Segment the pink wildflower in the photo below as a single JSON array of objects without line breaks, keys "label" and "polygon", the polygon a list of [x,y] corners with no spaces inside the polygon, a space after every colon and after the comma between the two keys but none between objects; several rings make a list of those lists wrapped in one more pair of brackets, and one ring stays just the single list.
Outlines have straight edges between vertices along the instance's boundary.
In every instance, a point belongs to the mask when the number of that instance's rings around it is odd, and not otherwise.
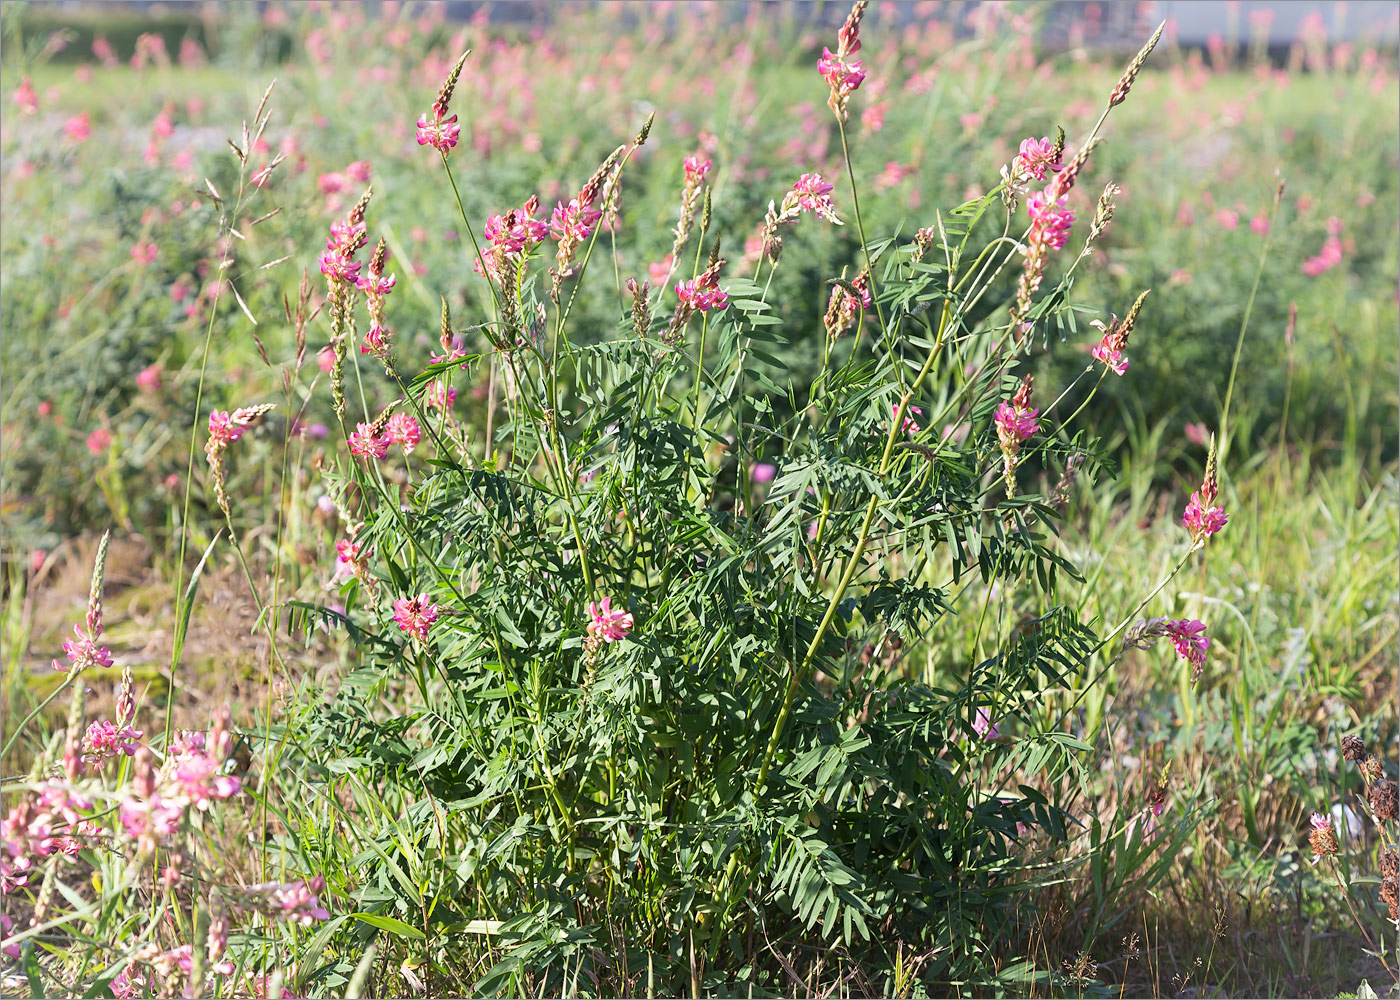
[{"label": "pink wildflower", "polygon": [[834,190],[834,186],[826,182],[819,173],[802,174],[793,187],[793,191],[797,193],[796,205],[803,211],[813,212],[825,218],[834,214],[834,204],[829,194]]},{"label": "pink wildflower", "polygon": [[110,649],[98,645],[95,638],[83,632],[81,626],[74,625],[74,639],[64,641],[62,647],[70,662],[69,666],[60,665],[57,661],[53,661],[54,669],[65,673],[70,669],[81,671],[90,667],[109,667],[113,665]]},{"label": "pink wildflower", "polygon": [[91,116],[89,112],[83,112],[80,114],[69,118],[63,127],[66,135],[76,143],[83,143],[91,134]]},{"label": "pink wildflower", "polygon": [[838,33],[838,47],[835,54],[825,47],[816,67],[830,88],[828,104],[840,122],[846,122],[848,115],[847,107],[852,93],[860,87],[866,75],[861,61],[851,57],[860,50],[859,25],[867,4],[864,0],[857,0]]},{"label": "pink wildflower", "polygon": [[[906,434],[912,436],[918,433],[922,429],[913,417],[923,415],[923,411],[920,407],[912,405],[908,405],[905,410],[905,415],[902,421],[901,428]],[[899,411],[898,403],[893,406],[893,412],[897,415]]]},{"label": "pink wildflower", "polygon": [[1200,491],[1193,493],[1183,514],[1183,524],[1192,534],[1193,538],[1204,539],[1220,531],[1228,523],[1228,515],[1222,506],[1212,505],[1203,500]]},{"label": "pink wildflower", "polygon": [[129,965],[108,983],[108,988],[116,1000],[130,1000],[145,995],[147,983],[146,977],[131,974],[134,966]]},{"label": "pink wildflower", "polygon": [[604,597],[600,605],[596,602],[588,602],[587,611],[591,619],[587,626],[587,631],[590,636],[607,643],[620,641],[632,630],[634,621],[632,614],[611,607],[611,597]]},{"label": "pink wildflower", "polygon": [[972,725],[975,732],[981,739],[988,741],[995,741],[1000,739],[999,727],[992,719],[988,709],[984,707],[979,707]]},{"label": "pink wildflower", "polygon": [[727,291],[717,288],[717,278],[706,284],[706,275],[702,274],[698,279],[684,281],[676,286],[675,291],[680,301],[694,310],[702,312],[724,309],[728,303]]},{"label": "pink wildflower", "polygon": [[1063,166],[1056,142],[1047,136],[1040,139],[1026,138],[1020,143],[1018,155],[1013,162],[1013,173],[1018,176],[1022,176],[1040,181],[1044,181],[1047,170],[1053,172],[1061,170]]},{"label": "pink wildflower", "polygon": [[142,392],[155,393],[160,391],[162,370],[160,364],[152,364],[141,370],[135,377],[135,383]]},{"label": "pink wildflower", "polygon": [[37,96],[28,77],[24,77],[12,95],[14,102],[23,115],[34,115],[37,111]]},{"label": "pink wildflower", "polygon": [[121,726],[109,720],[98,720],[89,726],[84,740],[83,759],[89,764],[100,765],[105,759],[122,755],[133,756],[144,732],[134,730],[128,725]]},{"label": "pink wildflower", "polygon": [[421,115],[417,122],[416,131],[417,144],[422,145],[430,145],[439,151],[444,156],[458,144],[461,129],[457,122],[458,116],[454,114],[444,118],[435,113]]},{"label": "pink wildflower", "polygon": [[775,478],[776,472],[776,466],[770,463],[757,463],[751,468],[750,475],[751,482],[758,484],[765,484],[770,482]]},{"label": "pink wildflower", "polygon": [[428,594],[424,593],[412,598],[399,598],[393,602],[394,618],[401,630],[407,632],[421,642],[426,643],[430,626],[437,620],[439,613],[438,606],[432,603]]},{"label": "pink wildflower", "polygon": [[1184,428],[1184,432],[1187,439],[1190,443],[1200,446],[1204,446],[1208,444],[1209,440],[1209,431],[1205,424],[1200,422],[1186,424]]},{"label": "pink wildflower", "polygon": [[389,417],[385,427],[384,438],[390,443],[400,445],[406,453],[411,453],[416,445],[421,439],[421,430],[417,419],[412,415],[401,413],[395,413]]},{"label": "pink wildflower", "polygon": [[389,442],[382,434],[376,432],[372,424],[363,422],[358,422],[356,431],[351,433],[347,439],[351,455],[381,459],[386,458],[388,454]]},{"label": "pink wildflower", "polygon": [[1066,244],[1075,216],[1073,211],[1069,209],[1067,196],[1063,196],[1054,202],[1049,202],[1043,193],[1033,193],[1027,197],[1027,210],[1031,220],[1031,233],[1029,239],[1054,249],[1062,248]]},{"label": "pink wildflower", "polygon": [[112,435],[104,428],[99,427],[91,432],[87,437],[85,443],[88,451],[95,456],[101,456],[112,444]]},{"label": "pink wildflower", "polygon": [[685,182],[686,186],[697,185],[705,179],[711,169],[712,161],[707,158],[702,160],[697,154],[683,158],[683,165],[685,176]]},{"label": "pink wildflower", "polygon": [[1193,669],[1193,681],[1199,676],[1204,664],[1206,653],[1210,644],[1209,638],[1205,635],[1206,627],[1203,622],[1193,619],[1183,619],[1167,623],[1167,633],[1179,655],[1189,662]]}]

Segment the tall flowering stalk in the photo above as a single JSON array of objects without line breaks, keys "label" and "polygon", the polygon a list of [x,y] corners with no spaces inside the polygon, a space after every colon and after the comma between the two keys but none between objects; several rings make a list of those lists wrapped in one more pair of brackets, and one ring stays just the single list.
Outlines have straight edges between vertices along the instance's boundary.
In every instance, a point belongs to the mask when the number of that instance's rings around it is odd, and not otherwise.
[{"label": "tall flowering stalk", "polygon": [[240,439],[247,430],[257,424],[264,416],[275,408],[273,404],[260,404],[255,406],[240,408],[232,412],[215,410],[210,413],[208,423],[209,435],[205,449],[217,502],[227,517],[231,515],[225,480],[224,454],[228,446]]},{"label": "tall flowering stalk", "polygon": [[361,264],[354,257],[366,242],[365,212],[374,191],[370,185],[344,219],[332,223],[325,251],[320,258],[320,269],[328,283],[328,308],[331,330],[330,346],[333,353],[331,372],[331,390],[335,411],[343,425],[346,418],[346,404],[343,386],[344,376],[343,369],[349,339],[353,337],[354,311],[351,289],[356,287]]},{"label": "tall flowering stalk", "polygon": [[834,283],[824,320],[824,326],[828,342],[838,339],[851,329],[859,313],[873,305],[868,272],[863,269],[851,282],[839,281]]},{"label": "tall flowering stalk", "polygon": [[850,97],[860,86],[866,75],[861,61],[852,58],[861,48],[859,33],[860,22],[867,6],[866,0],[858,0],[853,5],[846,20],[838,31],[838,48],[834,54],[824,46],[822,55],[818,61],[818,70],[830,89],[828,105],[841,123],[847,122]]},{"label": "tall flowering stalk", "polygon": [[684,181],[682,189],[680,213],[674,235],[671,274],[674,269],[688,240],[694,221],[695,211],[699,204],[701,190],[712,166],[711,159],[701,159],[698,154],[683,158]]},{"label": "tall flowering stalk", "polygon": [[1200,490],[1193,493],[1183,513],[1182,524],[1191,533],[1192,551],[1204,547],[1209,537],[1219,532],[1228,523],[1228,515],[1223,505],[1217,505],[1218,489],[1215,440],[1212,436],[1206,469]]},{"label": "tall flowering stalk", "polygon": [[1121,377],[1126,371],[1130,363],[1124,356],[1132,330],[1133,330],[1142,306],[1150,290],[1145,290],[1136,299],[1125,318],[1120,323],[1114,315],[1108,324],[1095,320],[1090,323],[1102,332],[1101,342],[1093,347],[1092,354],[1095,359],[1104,364],[1105,369]]},{"label": "tall flowering stalk", "polygon": [[728,306],[728,292],[719,287],[719,272],[727,261],[718,255],[718,242],[707,266],[696,279],[680,282],[675,289],[678,302],[670,323],[662,339],[669,346],[673,346],[681,340],[686,326],[695,314],[722,310]]},{"label": "tall flowering stalk", "polygon": [[1068,165],[1058,172],[1043,191],[1028,195],[1026,203],[1030,224],[1025,246],[1023,267],[1012,312],[1013,329],[1018,324],[1023,325],[1032,305],[1032,298],[1042,282],[1052,250],[1062,249],[1067,242],[1076,215],[1068,206],[1068,195],[1098,140],[1093,140],[1085,145]]},{"label": "tall flowering stalk", "polygon": [[365,274],[359,276],[356,282],[358,289],[364,293],[371,324],[360,347],[361,353],[371,355],[383,363],[387,371],[392,371],[391,349],[392,332],[384,323],[384,313],[386,298],[395,286],[396,276],[383,274],[388,253],[385,242],[382,237],[376,246]]},{"label": "tall flowering stalk", "polygon": [[1012,497],[1016,492],[1015,472],[1018,464],[1022,444],[1039,430],[1037,422],[1038,409],[1030,406],[1030,399],[1033,386],[1033,377],[1027,374],[1009,402],[1000,402],[994,414],[994,421],[1003,458],[1003,475],[1007,496]]},{"label": "tall flowering stalk", "polygon": [[579,247],[590,236],[602,217],[602,210],[594,207],[605,181],[613,174],[626,147],[618,146],[582,187],[577,197],[565,204],[561,202],[556,205],[550,221],[549,231],[558,244],[556,255],[557,266],[551,270],[551,300],[559,305],[562,280],[574,273],[574,261]]},{"label": "tall flowering stalk", "polygon": [[444,158],[458,143],[461,131],[457,115],[448,113],[451,98],[470,50],[462,54],[447,76],[430,110],[419,118],[416,125],[416,137],[419,145],[429,145],[436,149]]}]

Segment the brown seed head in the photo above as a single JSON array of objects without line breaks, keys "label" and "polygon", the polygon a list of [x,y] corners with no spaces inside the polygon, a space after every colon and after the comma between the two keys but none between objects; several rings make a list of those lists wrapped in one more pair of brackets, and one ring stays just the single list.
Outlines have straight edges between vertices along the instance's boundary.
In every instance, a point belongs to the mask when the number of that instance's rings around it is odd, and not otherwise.
[{"label": "brown seed head", "polygon": [[1341,742],[1341,750],[1343,758],[1348,761],[1357,762],[1362,760],[1369,754],[1364,741],[1358,736],[1353,734],[1344,737]]},{"label": "brown seed head", "polygon": [[1380,900],[1387,904],[1391,919],[1395,920],[1400,917],[1400,880],[1395,877],[1383,879],[1379,894]]},{"label": "brown seed head", "polygon": [[1380,872],[1383,878],[1395,879],[1400,876],[1400,850],[1394,847],[1382,849],[1380,857]]},{"label": "brown seed head", "polygon": [[1379,781],[1372,785],[1369,794],[1369,800],[1378,822],[1394,821],[1400,813],[1400,793],[1395,782],[1389,781]]},{"label": "brown seed head", "polygon": [[1330,857],[1336,855],[1340,849],[1332,827],[1329,823],[1322,826],[1311,826],[1310,843],[1310,849],[1316,857]]},{"label": "brown seed head", "polygon": [[1365,779],[1370,782],[1380,781],[1384,776],[1384,767],[1380,759],[1374,755],[1368,754],[1358,763],[1358,768]]}]

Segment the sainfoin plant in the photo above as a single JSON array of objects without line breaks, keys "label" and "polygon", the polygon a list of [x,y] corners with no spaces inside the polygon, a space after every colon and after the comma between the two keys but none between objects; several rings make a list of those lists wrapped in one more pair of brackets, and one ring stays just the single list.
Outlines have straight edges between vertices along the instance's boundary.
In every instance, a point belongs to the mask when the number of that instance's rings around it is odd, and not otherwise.
[{"label": "sainfoin plant", "polygon": [[[989,190],[906,233],[867,237],[845,126],[864,82],[859,1],[818,64],[843,151],[844,179],[802,171],[773,195],[750,266],[731,266],[733,237],[716,224],[708,160],[678,156],[676,241],[661,284],[606,269],[633,156],[654,137],[651,117],[628,142],[601,144],[597,169],[550,206],[534,195],[477,219],[464,209],[463,55],[416,126],[416,142],[441,171],[441,209],[459,213],[479,315],[442,315],[435,352],[394,335],[396,284],[370,189],[328,227],[318,254],[330,351],[326,383],[343,438],[318,467],[347,528],[324,572],[339,590],[336,608],[284,605],[343,631],[354,651],[334,691],[309,693],[282,730],[260,741],[263,763],[291,753],[313,774],[305,813],[280,816],[282,842],[306,869],[287,881],[181,897],[178,868],[161,883],[179,917],[149,921],[83,975],[129,996],[178,989],[233,995],[274,967],[297,995],[329,995],[365,984],[376,995],[469,982],[478,993],[637,995],[794,991],[840,958],[859,993],[1016,991],[1059,974],[1036,967],[1024,927],[1039,892],[1088,866],[1093,887],[1159,880],[1194,819],[1189,805],[1168,810],[1165,777],[1100,823],[1074,805],[1094,732],[1081,705],[1119,655],[1167,637],[1197,679],[1209,666],[1209,623],[1143,614],[1228,520],[1212,447],[1203,486],[1184,505],[1179,551],[1122,621],[1090,621],[1058,599],[1057,577],[1078,572],[1055,541],[1070,492],[1105,474],[1095,447],[1061,405],[1078,384],[1048,387],[1029,377],[1030,360],[1067,313],[1074,272],[1112,222],[1113,184],[1076,220],[1093,153],[1158,36],[1126,68],[1087,135],[1029,136]],[[95,918],[74,899],[57,902],[49,829],[132,838],[142,859],[185,855],[165,839],[198,822],[209,801],[238,795],[227,728],[154,747],[128,716],[94,728],[80,753],[81,697],[75,698],[65,779],[36,774],[20,814],[31,846],[7,859],[6,885],[25,891],[44,868],[31,927],[6,930],[16,949],[62,922],[76,929]],[[828,318],[819,331],[787,330],[769,291],[793,227],[850,226],[860,241],[850,274],[830,275]],[[613,281],[618,334],[599,344],[571,336],[570,313],[581,286]],[[1080,379],[1132,378],[1126,354],[1143,295],[1104,328]],[[223,454],[267,407],[208,414],[210,482],[232,533]],[[931,663],[919,653],[950,614],[977,619],[977,640],[958,662]],[[797,399],[771,349],[799,339],[821,352],[821,374]],[[487,419],[478,426],[456,416],[457,382],[480,368],[491,381]],[[75,634],[72,671],[102,658],[100,616]],[[106,812],[78,760],[121,769]],[[357,384],[382,370],[397,398],[372,412]],[[129,875],[103,874],[104,894],[136,892],[150,872],[136,864]],[[1085,938],[1111,927],[1117,914],[1100,905]]]}]

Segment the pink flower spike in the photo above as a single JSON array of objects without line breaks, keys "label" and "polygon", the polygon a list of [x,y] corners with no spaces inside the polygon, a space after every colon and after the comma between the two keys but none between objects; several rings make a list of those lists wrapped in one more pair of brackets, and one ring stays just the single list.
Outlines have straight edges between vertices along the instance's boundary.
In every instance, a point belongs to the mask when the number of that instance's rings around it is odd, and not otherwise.
[{"label": "pink flower spike", "polygon": [[394,618],[401,630],[408,633],[422,643],[427,643],[429,628],[439,617],[439,607],[431,602],[430,595],[425,593],[412,598],[401,598],[393,601]]},{"label": "pink flower spike", "polygon": [[1006,402],[1001,402],[995,411],[994,418],[999,437],[1004,444],[1017,446],[1035,434],[1039,430],[1036,418],[1039,409],[1021,410]]},{"label": "pink flower spike", "polygon": [[1228,515],[1223,506],[1202,503],[1200,491],[1193,493],[1183,513],[1182,523],[1191,533],[1193,539],[1201,541],[1219,532],[1228,523]]},{"label": "pink flower spike", "polygon": [[620,641],[632,630],[634,622],[633,616],[629,613],[611,608],[611,597],[604,597],[600,605],[596,602],[588,602],[587,611],[591,619],[587,626],[587,631],[589,635],[606,643]]},{"label": "pink flower spike", "polygon": [[1167,623],[1166,630],[1180,656],[1187,660],[1193,667],[1193,672],[1198,674],[1203,664],[1211,640],[1205,635],[1206,629],[1204,623],[1194,619],[1183,619]]}]

